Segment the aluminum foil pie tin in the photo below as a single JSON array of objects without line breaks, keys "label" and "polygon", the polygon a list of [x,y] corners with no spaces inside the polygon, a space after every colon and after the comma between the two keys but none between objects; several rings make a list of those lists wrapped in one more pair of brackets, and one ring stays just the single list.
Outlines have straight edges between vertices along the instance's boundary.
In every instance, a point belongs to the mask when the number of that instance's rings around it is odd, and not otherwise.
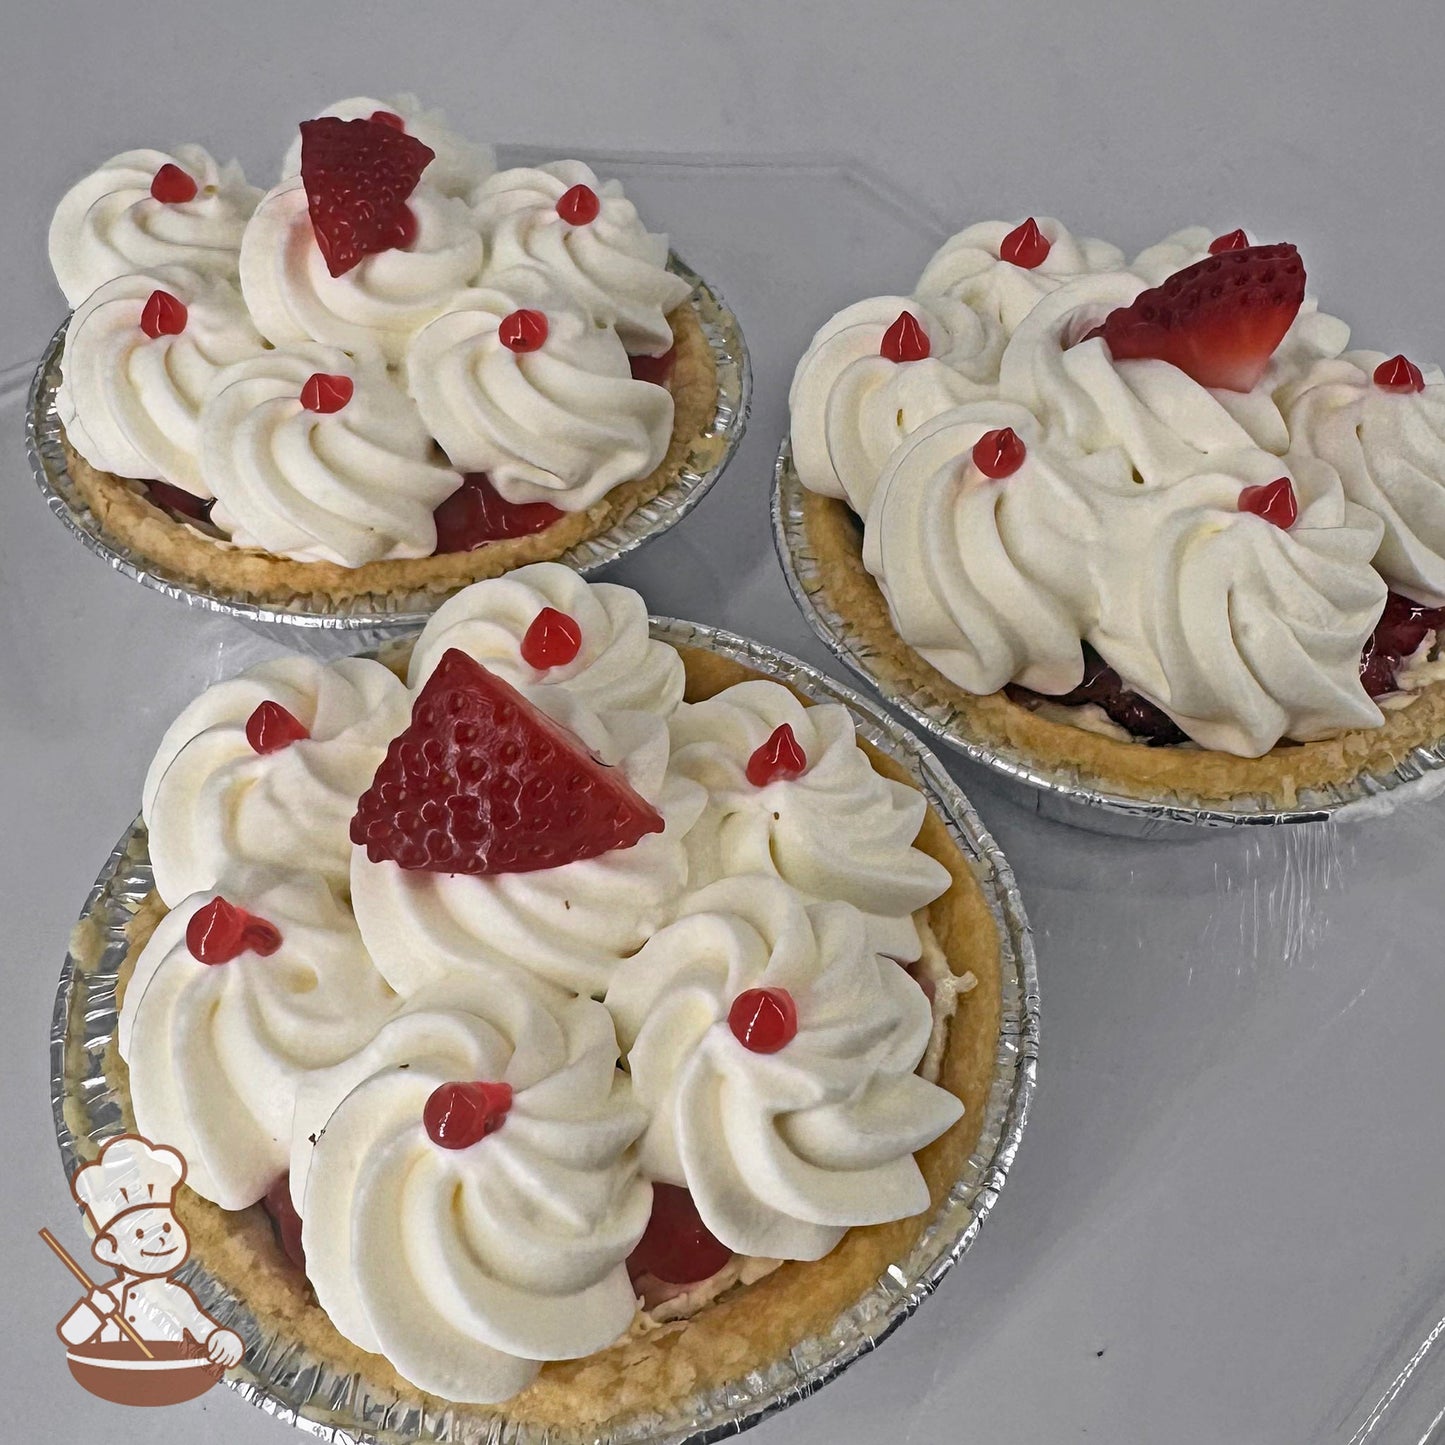
[{"label": "aluminum foil pie tin", "polygon": [[[387,637],[422,626],[446,595],[422,592],[368,595],[340,604],[319,598],[300,601],[294,606],[268,606],[242,594],[208,589],[169,574],[162,567],[107,536],[75,487],[67,469],[56,402],[66,322],[55,333],[37,369],[29,394],[26,416],[27,447],[34,475],[50,509],[87,547],[119,573],[187,605],[262,625],[311,630],[312,635],[345,632],[350,648],[374,646]],[[556,559],[586,576],[610,565],[682,520],[702,499],[727,466],[745,431],[751,399],[751,363],[738,319],[719,292],[673,253],[668,268],[694,285],[692,303],[717,365],[718,393],[714,414],[699,443],[671,484],[605,532],[576,544]]]},{"label": "aluminum foil pie tin", "polygon": [[1121,836],[1181,839],[1200,835],[1199,829],[1350,820],[1381,815],[1400,805],[1445,793],[1445,742],[1415,749],[1389,772],[1369,773],[1322,791],[1302,793],[1297,808],[1284,810],[1266,799],[1237,798],[1232,803],[1206,807],[1179,800],[1149,801],[1092,787],[1069,769],[1051,770],[1038,761],[971,737],[965,720],[947,699],[903,676],[893,662],[873,649],[852,623],[829,603],[823,569],[807,537],[804,510],[806,492],[792,463],[790,440],[785,436],[775,466],[771,509],[775,546],[792,597],[813,630],[833,654],[914,725],[990,771],[1002,781],[1011,800],[1028,811],[1080,828]]},{"label": "aluminum foil pie tin", "polygon": [[[960,789],[934,755],[914,735],[855,690],[770,647],[698,624],[655,617],[653,635],[674,645],[704,648],[788,684],[811,701],[843,704],[854,718],[858,734],[905,767],[972,865],[999,933],[1002,1011],[991,1086],[976,1148],[915,1246],[824,1334],[798,1342],[784,1359],[682,1402],[666,1414],[626,1417],[609,1430],[572,1433],[509,1422],[504,1407],[488,1417],[456,1413],[416,1399],[373,1393],[363,1377],[335,1372],[296,1341],[262,1325],[242,1301],[192,1260],[179,1275],[209,1312],[245,1341],[245,1358],[224,1380],[252,1404],[319,1439],[350,1445],[387,1445],[408,1440],[477,1445],[698,1445],[738,1433],[823,1387],[905,1321],[968,1250],[1000,1195],[1020,1141],[1036,1083],[1039,1024],[1038,982],[1031,933],[1010,867]],[[61,973],[50,1032],[52,1105],[62,1160],[68,1176],[124,1126],[121,1105],[102,1067],[117,1021],[117,977],[127,951],[126,924],[153,886],[144,826],[137,820],[114,848],[88,898]]]}]

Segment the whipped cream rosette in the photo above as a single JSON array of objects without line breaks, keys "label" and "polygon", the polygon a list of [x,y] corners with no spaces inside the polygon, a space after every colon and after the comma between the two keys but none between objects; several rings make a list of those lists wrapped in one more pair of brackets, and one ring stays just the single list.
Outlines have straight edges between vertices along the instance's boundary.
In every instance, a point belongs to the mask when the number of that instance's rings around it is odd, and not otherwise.
[{"label": "whipped cream rosette", "polygon": [[1032,217],[1017,226],[995,221],[978,223],[953,236],[929,259],[915,292],[922,298],[937,294],[954,297],[998,322],[1010,334],[1044,294],[1083,275],[1123,270],[1124,259],[1117,247],[1099,240],[1076,237],[1056,219]]},{"label": "whipped cream rosette", "polygon": [[200,472],[200,412],[222,368],[260,354],[264,346],[234,285],[224,277],[177,267],[163,267],[115,278],[101,285],[77,307],[66,333],[56,405],[70,443],[92,466],[129,478],[164,481],[202,499],[211,495]]},{"label": "whipped cream rosette", "polygon": [[216,500],[210,519],[237,545],[255,547],[300,561],[324,561],[354,568],[379,559],[427,557],[436,547],[435,508],[461,485],[461,477],[441,463],[415,406],[378,361],[355,359],[340,351],[307,345],[288,350],[270,350],[219,375],[201,417],[201,477]]},{"label": "whipped cream rosette", "polygon": [[[415,95],[401,92],[385,100],[362,96],[346,98],[318,112],[318,116],[352,119],[379,120],[415,137],[435,153],[424,172],[428,185],[445,195],[470,200],[477,188],[495,170],[495,157],[491,146],[473,142],[450,127],[442,111],[425,107]],[[282,181],[300,175],[302,142],[298,136],[289,147],[283,160],[281,175]]]},{"label": "whipped cream rosette", "polygon": [[912,915],[947,890],[948,872],[915,845],[927,809],[918,791],[879,775],[857,742],[851,717],[839,706],[806,707],[781,684],[759,679],[737,684],[698,704],[684,704],[671,716],[672,772],[706,788],[707,808],[686,837],[691,887],[734,874],[771,874],[810,900],[848,900],[864,912],[870,947],[895,959],[914,961],[922,949]]},{"label": "whipped cream rosette", "polygon": [[622,483],[651,474],[666,453],[673,427],[674,401],[666,388],[633,378],[624,346],[614,330],[598,325],[536,270],[524,268],[499,274],[455,301],[454,307],[417,333],[406,353],[406,382],[430,431],[455,466],[463,472],[483,472],[507,501],[520,504],[546,502],[568,513],[587,509]]},{"label": "whipped cream rosette", "polygon": [[469,587],[439,607],[413,646],[407,677],[412,689],[422,686],[448,649],[458,648],[518,688],[561,686],[593,711],[643,710],[667,717],[681,700],[685,682],[683,662],[674,648],[651,637],[645,601],[634,589],[607,583],[588,583],[570,568],[555,563],[536,563]]},{"label": "whipped cream rosette", "polygon": [[49,232],[49,255],[52,268],[68,303],[75,308],[100,286],[121,276],[173,265],[235,277],[243,231],[262,194],[247,183],[237,163],[222,166],[199,145],[178,145],[173,153],[150,149],[131,150],[114,157],[68,190],[54,213]]},{"label": "whipped cream rosette", "polygon": [[1381,518],[1384,530],[1374,564],[1391,588],[1430,608],[1445,606],[1445,378],[1438,367],[1418,368],[1404,359],[1373,352],[1350,352],[1336,360],[1320,361],[1284,393],[1293,455],[1319,457],[1339,472],[1348,499]]},{"label": "whipped cream rosette", "polygon": [[165,733],[145,779],[142,808],[158,894],[169,906],[214,887],[242,865],[267,865],[299,872],[319,872],[336,888],[345,887],[350,859],[349,824],[357,798],[371,780],[391,740],[406,724],[408,701],[405,688],[390,670],[371,660],[351,658],[325,664],[299,655],[269,661],[207,689],[181,712]]},{"label": "whipped cream rosette", "polygon": [[289,1167],[296,1088],[309,1071],[335,1066],[366,1044],[398,1002],[369,959],[351,915],[318,874],[239,869],[228,876],[222,892],[201,891],[183,900],[158,923],[129,978],[119,1019],[118,1045],[128,1066],[136,1126],[147,1138],[179,1148],[188,1163],[187,1181],[197,1193],[231,1211],[255,1203]]},{"label": "whipped cream rosette", "polygon": [[389,363],[400,362],[412,337],[422,326],[451,307],[482,267],[484,247],[464,203],[421,180],[405,202],[416,227],[409,245],[368,255],[342,275],[333,275],[315,235],[304,182],[298,176],[283,182],[265,196],[248,224],[240,247],[239,272],[243,293],[259,330],[273,344],[284,347],[311,341],[361,354],[376,353]]},{"label": "whipped cream rosette", "polygon": [[913,1153],[955,1123],[963,1111],[958,1099],[917,1076],[933,1021],[927,997],[902,968],[871,950],[864,918],[846,902],[805,905],[800,895],[776,878],[745,875],[724,879],[690,898],[677,922],[656,935],[616,973],[607,995],[638,1097],[650,1116],[641,1154],[648,1174],[689,1188],[705,1226],[729,1249],[752,1256],[810,1260],[826,1255],[852,1226],[909,1217],[927,1208],[929,1195]]},{"label": "whipped cream rosette", "polygon": [[308,1277],[336,1329],[364,1350],[385,1355],[403,1378],[431,1394],[462,1402],[497,1402],[516,1394],[537,1374],[541,1361],[579,1358],[610,1345],[632,1322],[637,1304],[624,1261],[647,1225],[651,1191],[639,1173],[634,1143],[646,1122],[620,1070],[614,1026],[605,1008],[589,999],[555,1000],[519,982],[505,990],[444,990],[414,1001],[406,1013],[385,1025],[367,1047],[328,1074],[310,1076],[298,1102],[290,1184],[302,1218]]},{"label": "whipped cream rosette", "polygon": [[789,393],[794,463],[804,484],[820,494],[845,498],[858,513],[864,513],[886,460],[906,435],[943,411],[989,393],[996,382],[1005,337],[997,320],[942,294],[925,300],[891,296],[876,297],[847,307],[820,327],[796,368]]},{"label": "whipped cream rosette", "polygon": [[667,269],[668,237],[648,231],[617,180],[602,181],[581,161],[566,160],[537,167],[526,167],[497,172],[476,193],[475,218],[488,246],[487,279],[518,264],[537,267],[600,323],[615,328],[628,353],[660,356],[671,348],[674,339],[666,315],[687,300],[692,287]]}]

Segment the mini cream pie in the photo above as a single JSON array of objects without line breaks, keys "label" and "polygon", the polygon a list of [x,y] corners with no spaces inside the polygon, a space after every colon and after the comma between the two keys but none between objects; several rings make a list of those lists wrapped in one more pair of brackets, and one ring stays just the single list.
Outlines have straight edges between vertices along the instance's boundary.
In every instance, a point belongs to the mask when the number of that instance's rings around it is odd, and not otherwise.
[{"label": "mini cream pie", "polygon": [[353,96],[301,126],[276,186],[264,195],[198,147],[123,153],[69,191],[49,231],[52,267],[74,311],[65,339],[57,404],[72,480],[108,536],[174,577],[267,603],[317,605],[391,593],[444,592],[562,552],[610,528],[673,481],[713,420],[717,373],[685,281],[667,270],[667,237],[649,232],[619,187],[576,162],[493,174],[492,153],[449,130],[442,117],[405,95],[388,102]]},{"label": "mini cream pie", "polygon": [[121,1023],[106,1065],[129,1125],[184,1152],[192,1167],[180,1208],[199,1260],[273,1330],[382,1396],[394,1392],[460,1408],[503,1403],[511,1421],[582,1428],[672,1406],[771,1362],[830,1324],[908,1250],[975,1145],[992,1074],[1000,1010],[997,933],[970,865],[898,766],[859,743],[844,708],[814,705],[720,657],[653,640],[639,595],[540,563],[465,589],[437,612],[406,658],[406,680],[376,660],[273,662],[204,692],[167,732],[147,780],[144,813],[158,889],[139,906],[121,979]]},{"label": "mini cream pie", "polygon": [[1288,807],[1304,791],[1347,782],[1445,736],[1445,385],[1439,371],[1375,353],[1348,352],[1349,328],[1304,297],[1305,269],[1293,246],[1253,246],[1243,232],[1179,231],[1126,264],[1117,249],[1032,218],[1017,226],[986,222],[951,239],[927,265],[914,298],[887,297],[849,307],[822,328],[797,367],[790,395],[793,462],[805,489],[805,529],[823,572],[822,597],[855,629],[888,690],[920,694],[953,711],[961,735],[1112,792],[1198,803],[1253,798]]}]

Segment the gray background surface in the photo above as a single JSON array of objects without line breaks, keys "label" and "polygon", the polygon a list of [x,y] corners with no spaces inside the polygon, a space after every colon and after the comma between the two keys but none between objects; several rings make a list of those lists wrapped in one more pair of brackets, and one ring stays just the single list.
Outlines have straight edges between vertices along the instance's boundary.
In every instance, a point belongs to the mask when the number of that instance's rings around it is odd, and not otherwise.
[{"label": "gray background surface", "polygon": [[[1299,242],[1324,305],[1354,323],[1359,343],[1441,360],[1440,76],[1445,25],[1439,4],[791,5],[155,4],[5,6],[0,49],[0,793],[8,813],[0,854],[7,889],[0,1011],[11,1031],[0,1051],[0,1439],[279,1443],[294,1436],[223,1391],[174,1411],[129,1413],[93,1401],[71,1382],[51,1327],[73,1297],[67,1279],[33,1235],[42,1223],[81,1245],[52,1140],[43,1042],[65,938],[100,863],[137,808],[142,773],[164,724],[201,685],[258,659],[273,646],[235,624],[198,616],[107,573],[47,515],[28,478],[21,439],[21,398],[36,356],[64,312],[45,260],[45,226],[64,186],[118,149],[196,139],[267,185],[294,122],[341,95],[413,89],[478,138],[617,156],[611,168],[739,311],[757,368],[752,431],[731,471],[693,519],[618,570],[660,610],[723,624],[823,660],[786,596],[767,538],[766,491],[793,361],[826,314],[860,295],[907,287],[940,236],[974,219],[1047,212],[1132,250],[1190,221]],[[1441,912],[1445,801],[1374,824],[1153,846],[1077,833],[1028,817],[962,764],[957,770],[1012,858],[1038,933],[1045,1025],[1038,1105],[1002,1203],[957,1275],[878,1355],[755,1435],[768,1440],[1348,1441],[1445,1308]],[[1368,1439],[1421,1440],[1445,1397],[1429,1377],[1396,1399]]]}]

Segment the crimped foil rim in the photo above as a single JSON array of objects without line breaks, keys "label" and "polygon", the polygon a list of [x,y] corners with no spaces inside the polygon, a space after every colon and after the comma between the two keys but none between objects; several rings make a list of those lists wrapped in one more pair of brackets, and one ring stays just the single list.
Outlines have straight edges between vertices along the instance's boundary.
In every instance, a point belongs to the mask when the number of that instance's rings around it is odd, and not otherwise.
[{"label": "crimped foil rim", "polygon": [[[420,1402],[373,1397],[358,1376],[336,1374],[306,1355],[293,1341],[263,1332],[248,1309],[192,1261],[180,1274],[204,1306],[246,1341],[245,1361],[224,1380],[254,1405],[317,1438],[343,1445],[385,1445],[416,1440],[471,1445],[698,1445],[735,1435],[813,1393],[887,1338],[924,1300],[970,1247],[1005,1183],[1024,1129],[1036,1085],[1039,1026],[1039,990],[1032,935],[1010,866],[955,781],[921,741],[858,691],[769,646],[700,624],[654,616],[652,635],[675,646],[703,648],[790,685],[811,700],[847,706],[861,736],[906,768],[971,862],[997,928],[1000,943],[1001,1015],[994,1071],[980,1136],[961,1176],[935,1213],[917,1244],[823,1335],[799,1342],[783,1360],[687,1400],[665,1416],[626,1416],[614,1431],[571,1432],[514,1424],[503,1414],[481,1420],[428,1409]],[[82,1162],[75,1127],[93,1142],[121,1130],[119,1105],[103,1074],[103,1055],[116,1024],[115,987],[126,949],[125,924],[152,886],[143,826],[138,818],[113,849],[85,903],[76,932],[99,942],[94,969],[84,968],[71,946],[61,972],[51,1026],[51,1105],[63,1164],[69,1176]],[[84,1078],[69,1078],[66,1066],[70,1019],[83,1019]]]},{"label": "crimped foil rim", "polygon": [[1201,828],[1308,823],[1355,815],[1371,816],[1388,809],[1387,794],[1430,796],[1445,786],[1445,778],[1430,776],[1445,769],[1445,739],[1430,747],[1417,747],[1388,772],[1367,772],[1348,782],[1302,793],[1300,807],[1285,810],[1263,798],[1239,799],[1234,807],[1193,805],[1182,800],[1150,801],[1089,786],[1068,769],[1051,770],[1022,755],[968,736],[955,709],[931,691],[892,675],[845,617],[827,604],[824,576],[807,538],[803,512],[805,490],[792,463],[790,436],[784,435],[775,464],[771,508],[775,548],[792,598],[818,637],[833,654],[892,706],[929,734],[1010,781],[1145,827],[1183,824]]},{"label": "crimped foil rim", "polygon": [[[50,341],[31,382],[26,411],[26,443],[33,473],[50,510],[94,553],[122,575],[187,605],[257,623],[336,631],[388,634],[422,626],[447,595],[439,593],[373,594],[323,608],[267,606],[242,594],[208,590],[167,573],[155,563],[108,537],[74,486],[65,459],[55,401],[67,318]],[[718,397],[712,418],[701,439],[704,445],[721,441],[723,449],[710,466],[700,470],[689,461],[663,491],[599,535],[578,542],[556,559],[585,576],[612,564],[682,520],[696,507],[729,463],[745,431],[750,410],[752,385],[750,360],[738,319],[719,291],[672,252],[668,268],[693,285],[692,303],[717,367]]]}]

